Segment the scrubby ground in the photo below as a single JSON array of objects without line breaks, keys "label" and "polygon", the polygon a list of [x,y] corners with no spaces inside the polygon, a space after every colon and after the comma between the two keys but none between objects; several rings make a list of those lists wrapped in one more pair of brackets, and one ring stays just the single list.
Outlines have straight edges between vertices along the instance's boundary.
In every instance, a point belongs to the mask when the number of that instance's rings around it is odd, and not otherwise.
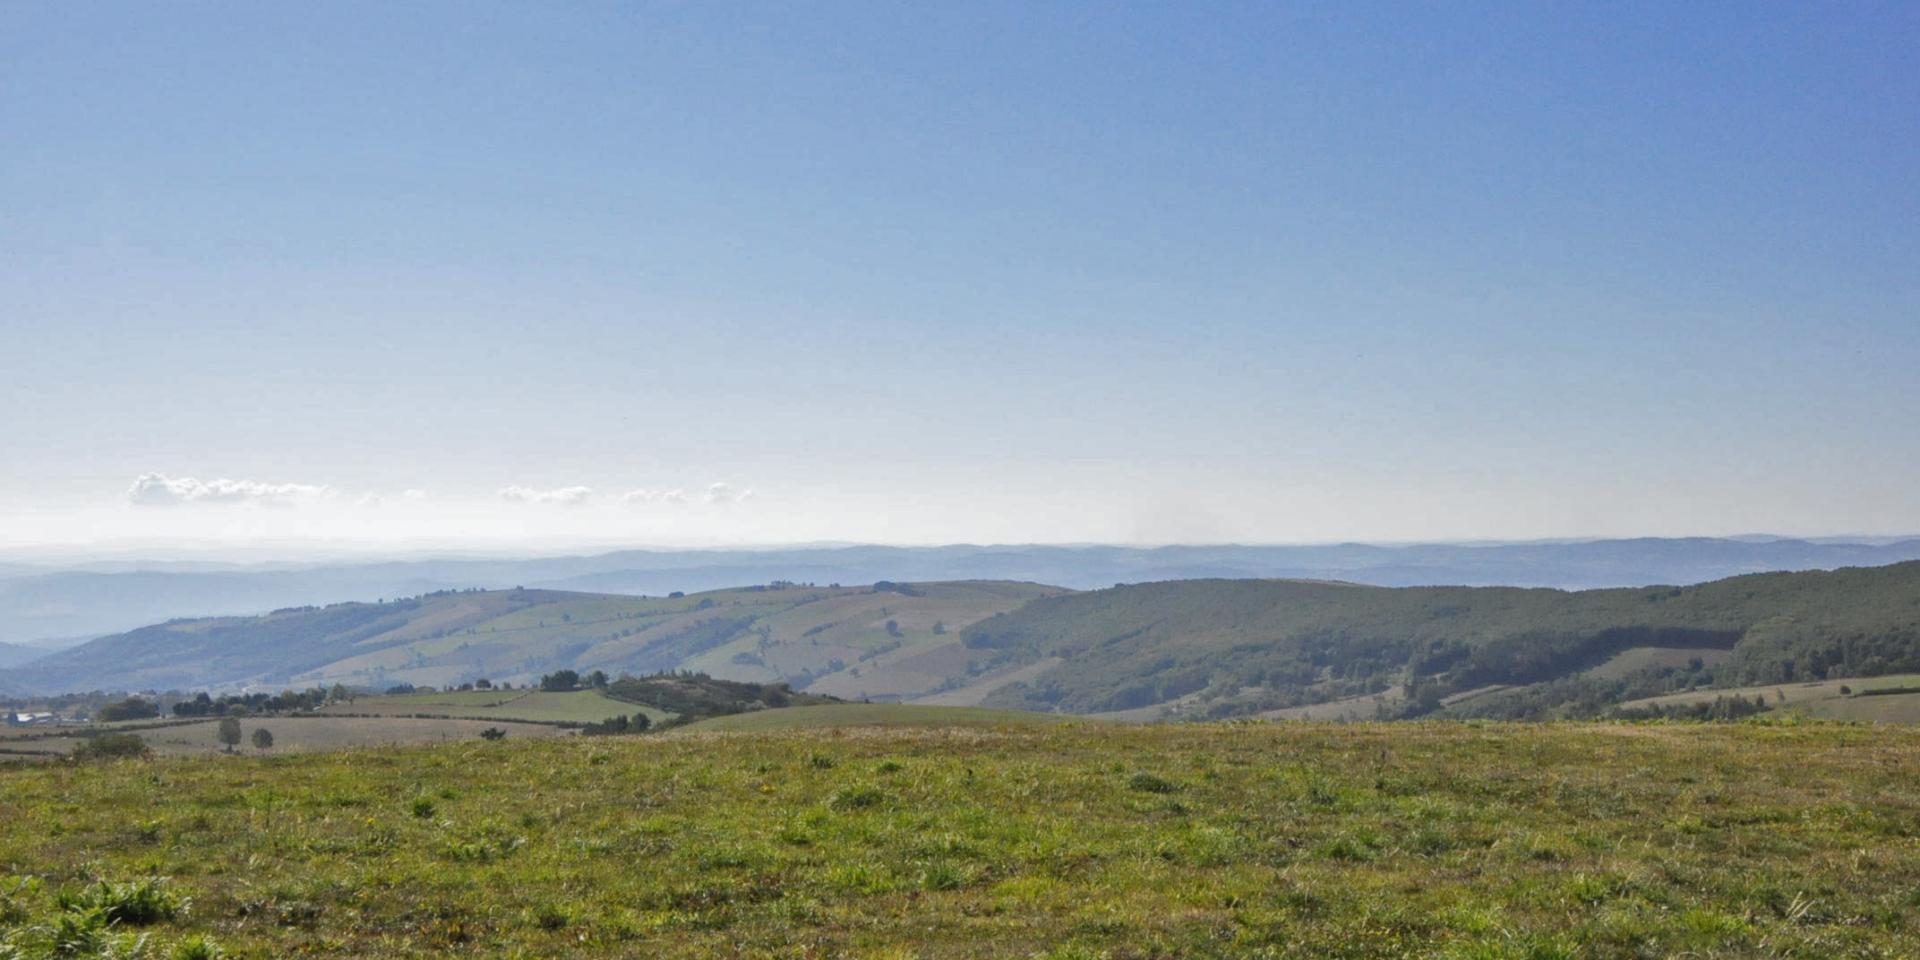
[{"label": "scrubby ground", "polygon": [[178,759],[0,769],[0,877],[34,877],[0,908],[0,936],[30,945],[73,910],[55,903],[56,891],[160,877],[185,908],[145,925],[155,957],[184,937],[206,935],[236,956],[407,957],[438,954],[490,956],[1281,957],[1911,957],[1920,949],[1920,731],[1845,725],[1521,725],[1436,723],[1129,727],[1087,724],[956,729],[866,728],[483,743],[271,758]]}]

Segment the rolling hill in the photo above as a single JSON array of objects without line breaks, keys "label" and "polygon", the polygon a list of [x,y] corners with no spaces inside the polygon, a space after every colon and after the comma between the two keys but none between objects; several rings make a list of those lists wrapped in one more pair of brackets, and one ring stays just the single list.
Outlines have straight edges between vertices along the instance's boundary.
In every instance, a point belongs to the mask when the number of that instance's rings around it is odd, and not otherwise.
[{"label": "rolling hill", "polygon": [[938,687],[966,657],[958,635],[968,623],[1062,591],[1029,583],[961,582],[869,587],[815,587],[779,584],[656,598],[527,589],[441,592],[395,601],[281,609],[262,616],[177,620],[95,640],[1,675],[0,682],[28,690],[298,688],[339,683],[374,689],[403,684],[442,686],[483,677],[523,685],[557,669],[642,674],[683,669],[741,681],[788,681],[817,693],[846,697],[909,696]]},{"label": "rolling hill", "polygon": [[[1695,586],[1582,591],[1500,588],[1379,588],[1333,583],[1214,580],[1148,584],[1042,599],[967,628],[963,643],[1001,671],[1029,664],[1053,663],[994,690],[978,701],[987,706],[1080,713],[1140,711],[1130,718],[1234,716],[1387,693],[1406,700],[1381,706],[1383,716],[1455,711],[1463,715],[1550,716],[1569,710],[1592,712],[1622,700],[1680,689],[1920,670],[1920,562],[1885,567],[1743,576]],[[1634,650],[1691,651],[1683,662],[1652,656],[1638,669],[1595,670]]]},{"label": "rolling hill", "polygon": [[12,644],[0,643],[0,670],[25,663],[46,654],[48,651]]}]

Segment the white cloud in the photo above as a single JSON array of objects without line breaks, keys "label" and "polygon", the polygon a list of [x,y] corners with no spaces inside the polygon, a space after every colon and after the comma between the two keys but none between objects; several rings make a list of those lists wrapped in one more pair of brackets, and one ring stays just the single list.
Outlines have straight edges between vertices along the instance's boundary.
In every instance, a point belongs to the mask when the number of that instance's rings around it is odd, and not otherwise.
[{"label": "white cloud", "polygon": [[428,499],[429,495],[426,491],[419,489],[406,489],[401,495],[403,499],[411,501],[419,501]]},{"label": "white cloud", "polygon": [[736,492],[731,486],[723,482],[717,482],[710,485],[705,495],[706,502],[713,504],[723,504],[747,500],[753,495],[751,490],[741,491]]},{"label": "white cloud", "polygon": [[643,504],[656,502],[664,496],[663,492],[641,488],[632,490],[622,494],[619,498],[620,502],[631,504]]},{"label": "white cloud", "polygon": [[515,485],[504,488],[499,492],[502,498],[513,502],[575,505],[584,503],[593,496],[591,488],[583,486],[573,486],[542,490]]},{"label": "white cloud", "polygon": [[221,478],[205,481],[192,478],[171,478],[158,473],[146,473],[137,477],[127,492],[128,501],[138,506],[168,506],[192,503],[255,504],[287,507],[298,501],[324,498],[334,495],[332,488],[320,485],[292,483],[269,483]]},{"label": "white cloud", "polygon": [[662,503],[687,503],[687,492],[684,490],[669,490],[659,496]]}]

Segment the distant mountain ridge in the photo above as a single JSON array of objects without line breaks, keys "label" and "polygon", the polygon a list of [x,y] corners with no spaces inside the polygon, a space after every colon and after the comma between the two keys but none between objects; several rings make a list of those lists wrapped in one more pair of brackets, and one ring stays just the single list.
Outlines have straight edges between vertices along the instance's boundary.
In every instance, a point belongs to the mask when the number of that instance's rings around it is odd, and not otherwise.
[{"label": "distant mountain ridge", "polygon": [[859,584],[886,579],[907,581],[1006,580],[1045,583],[1081,590],[1128,583],[1211,578],[1276,578],[1342,580],[1384,586],[1446,585],[1584,588],[1697,583],[1745,573],[1880,565],[1920,559],[1920,537],[1884,542],[1824,542],[1778,538],[1643,538],[1626,540],[1485,544],[1116,547],[1068,546],[811,547],[756,550],[658,551],[632,550],[585,556],[523,559],[445,559],[260,567],[203,563],[158,565],[157,569],[30,570],[13,564],[0,579],[0,642],[20,643],[58,637],[82,638],[123,631],[173,618],[257,614],[281,607],[417,595],[446,589],[531,587],[584,592],[659,595],[672,591],[692,592],[776,581]]}]

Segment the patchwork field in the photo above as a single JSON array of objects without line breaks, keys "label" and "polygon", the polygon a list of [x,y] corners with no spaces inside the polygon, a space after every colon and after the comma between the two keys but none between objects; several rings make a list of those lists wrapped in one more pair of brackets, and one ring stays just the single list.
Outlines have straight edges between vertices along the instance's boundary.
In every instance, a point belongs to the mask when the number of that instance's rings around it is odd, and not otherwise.
[{"label": "patchwork field", "polygon": [[1027,727],[1073,722],[1096,722],[1050,714],[977,708],[897,704],[866,704],[862,703],[799,707],[759,711],[712,718],[687,725],[684,730],[690,732],[730,732],[798,730],[843,727]]},{"label": "patchwork field", "polygon": [[1869,691],[1920,689],[1920,674],[1897,674],[1868,678],[1849,678],[1732,688],[1709,688],[1622,703],[1622,709],[1649,706],[1674,706],[1711,702],[1720,697],[1762,698],[1772,707],[1824,718],[1907,723],[1920,721],[1920,696],[1905,693],[1873,694]]},{"label": "patchwork field", "polygon": [[1634,647],[1618,653],[1601,664],[1582,672],[1580,675],[1601,679],[1615,679],[1652,668],[1685,666],[1696,663],[1706,667],[1715,667],[1728,661],[1732,655],[1731,650],[1712,648],[1664,647]]},{"label": "patchwork field", "polygon": [[[439,743],[476,739],[484,729],[499,728],[512,738],[537,739],[568,735],[571,731],[551,725],[468,719],[421,719],[397,717],[342,717],[309,715],[243,718],[241,753],[258,753],[250,739],[257,728],[270,731],[274,744],[265,752],[273,754]],[[112,725],[112,729],[138,734],[156,754],[175,756],[218,754],[224,750],[217,738],[217,719],[206,719],[183,723]],[[84,739],[76,734],[24,732],[0,735],[0,759],[48,759],[66,755]]]},{"label": "patchwork field", "polygon": [[515,720],[542,723],[594,723],[619,715],[646,714],[652,722],[665,719],[670,715],[659,710],[614,699],[594,690],[567,692],[528,690],[507,691],[462,691],[381,696],[358,696],[350,702],[330,705],[321,709],[322,714],[401,716],[420,714],[492,720]]},{"label": "patchwork field", "polygon": [[[326,754],[189,758],[0,768],[0,942],[35,952],[91,902],[139,920],[92,936],[119,950],[136,933],[156,958],[203,934],[237,957],[604,956],[1568,958],[1579,957],[1912,957],[1920,944],[1920,730],[1815,724],[1252,724],[1140,727],[1079,723],[973,728],[875,727],[492,742]],[[115,885],[57,901],[96,879],[122,883],[168,876],[158,889]]]}]

